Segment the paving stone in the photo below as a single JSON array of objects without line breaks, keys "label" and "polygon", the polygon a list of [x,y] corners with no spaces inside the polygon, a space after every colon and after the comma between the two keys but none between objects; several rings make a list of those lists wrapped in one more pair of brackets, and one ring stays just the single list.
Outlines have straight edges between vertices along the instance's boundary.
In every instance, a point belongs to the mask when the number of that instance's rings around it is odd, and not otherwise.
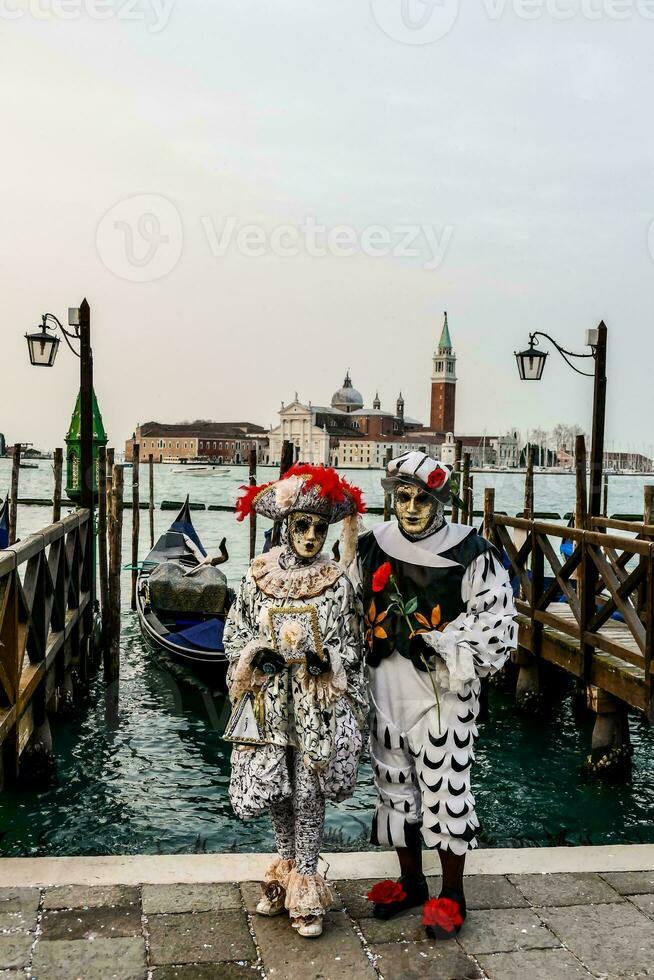
[{"label": "paving stone", "polygon": [[0,931],[18,930],[25,931],[34,931],[36,927],[38,912],[35,911],[31,912],[14,912],[8,913],[0,912]]},{"label": "paving stone", "polygon": [[46,911],[40,923],[44,940],[75,940],[84,939],[130,937],[141,935],[141,914],[139,908],[135,905],[126,907],[95,908],[57,911],[53,910]]},{"label": "paving stone", "polygon": [[629,900],[632,903],[649,917],[654,919],[654,894],[647,894],[643,895],[638,895],[630,896]]},{"label": "paving stone", "polygon": [[[0,928],[15,928],[15,925],[4,925],[6,916],[21,916],[27,924],[36,921],[40,900],[40,892],[38,888],[4,887],[0,889]],[[33,928],[33,926],[25,925],[20,928]],[[8,918],[7,922],[17,921]]]},{"label": "paving stone", "polygon": [[44,897],[44,909],[68,909],[87,908],[103,906],[126,906],[140,903],[140,891],[139,887],[122,885],[104,886],[64,885],[46,889]]},{"label": "paving stone", "polygon": [[552,980],[581,980],[592,976],[566,948],[550,949],[519,950],[511,953],[498,953],[478,956],[479,962],[489,980]]},{"label": "paving stone", "polygon": [[297,935],[286,916],[272,918],[256,917],[253,922],[262,957],[264,971],[269,980],[340,980],[374,980],[376,974],[365,953],[359,939],[343,912],[333,911],[326,916],[323,936],[319,939],[305,939]]},{"label": "paving stone", "polygon": [[602,877],[617,891],[622,895],[643,894],[654,893],[654,871],[637,871],[635,872],[624,872],[602,873]]},{"label": "paving stone", "polygon": [[22,970],[0,970],[0,980],[18,980],[18,978],[24,980],[25,976],[25,972]]},{"label": "paving stone", "polygon": [[534,874],[510,876],[511,880],[533,906],[554,906],[558,907],[604,903],[615,903],[622,900],[615,890],[597,874],[589,873],[557,873],[555,874]]},{"label": "paving stone", "polygon": [[31,953],[31,947],[35,937],[29,933],[8,933],[0,935],[0,969],[21,969],[28,964]]},{"label": "paving stone", "polygon": [[[468,910],[477,910],[528,907],[528,903],[512,882],[507,877],[500,875],[475,875],[464,878],[465,895]],[[432,894],[438,895],[438,891]]]},{"label": "paving stone", "polygon": [[[247,911],[251,914],[255,914],[257,904],[261,896],[260,882],[241,882],[240,887],[243,902]],[[332,885],[333,902],[332,907],[333,910],[343,910],[343,903],[335,888],[340,888],[341,882],[337,882]]]},{"label": "paving stone", "polygon": [[145,914],[216,911],[241,909],[241,897],[238,885],[225,883],[197,884],[144,885],[142,889],[142,906]]},{"label": "paving stone", "polygon": [[235,960],[248,961],[256,959],[256,953],[249,930],[245,914],[240,911],[224,911],[219,913],[205,912],[149,915],[147,924],[150,940],[150,955],[152,963],[156,965],[228,961]]},{"label": "paving stone", "polygon": [[166,966],[156,968],[153,972],[153,980],[254,980],[261,975],[257,966],[253,964],[225,963],[209,964],[197,963],[180,966]]},{"label": "paving stone", "polygon": [[475,962],[463,952],[457,944],[448,942],[435,944],[427,943],[392,943],[373,946],[371,950],[376,960],[377,969],[389,980],[477,980],[483,976]]},{"label": "paving stone", "polygon": [[422,911],[409,911],[390,920],[380,920],[373,918],[361,919],[359,925],[368,943],[380,944],[398,942],[417,942],[426,941],[428,937],[422,922]]},{"label": "paving stone", "polygon": [[654,922],[627,901],[620,904],[607,905],[581,906],[573,908],[546,908],[538,911],[542,918],[571,951],[594,973],[600,974],[617,973],[629,975],[650,971],[654,946]]},{"label": "paving stone", "polygon": [[335,883],[335,887],[338,891],[340,904],[346,909],[349,915],[356,919],[372,917],[372,905],[367,899],[367,894],[380,879],[376,879],[344,880]]},{"label": "paving stone", "polygon": [[474,955],[483,953],[508,952],[520,949],[541,949],[560,946],[560,942],[542,923],[536,913],[529,909],[500,909],[496,910],[480,910],[469,913],[458,940],[466,951]]},{"label": "paving stone", "polygon": [[36,947],[32,969],[33,980],[145,980],[148,974],[144,939],[133,938],[99,939],[91,941],[83,940],[71,941],[67,940],[39,941]]}]

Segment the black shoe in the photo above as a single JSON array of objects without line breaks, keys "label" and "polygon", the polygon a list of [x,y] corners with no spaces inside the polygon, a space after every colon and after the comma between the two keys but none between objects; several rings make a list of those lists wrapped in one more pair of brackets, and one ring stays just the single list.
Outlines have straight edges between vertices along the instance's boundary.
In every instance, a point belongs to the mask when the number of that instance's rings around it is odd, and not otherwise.
[{"label": "black shoe", "polygon": [[[438,940],[446,940],[454,938],[460,932],[467,913],[465,897],[463,893],[453,889],[444,889],[438,898],[427,903],[423,913],[423,924],[425,924],[428,938]],[[432,919],[432,924],[428,924],[428,919]]]},{"label": "black shoe", "polygon": [[375,903],[373,909],[373,917],[382,920],[388,920],[407,910],[424,904],[429,898],[428,884],[425,877],[417,878],[410,878],[408,876],[399,878],[399,883],[407,896],[403,900],[386,903]]}]

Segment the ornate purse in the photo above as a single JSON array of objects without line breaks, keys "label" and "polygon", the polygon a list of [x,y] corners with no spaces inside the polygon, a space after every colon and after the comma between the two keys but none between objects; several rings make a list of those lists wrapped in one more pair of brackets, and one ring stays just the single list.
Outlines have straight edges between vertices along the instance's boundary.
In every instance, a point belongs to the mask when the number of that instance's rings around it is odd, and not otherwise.
[{"label": "ornate purse", "polygon": [[288,665],[299,664],[316,665],[320,667],[319,673],[329,669],[329,658],[323,648],[320,634],[317,610],[313,605],[270,608],[269,613],[272,641],[275,651],[282,656]]},{"label": "ornate purse", "polygon": [[248,691],[240,697],[234,706],[223,736],[226,741],[244,745],[259,745],[268,744],[269,740],[264,737],[263,730],[263,703],[261,697]]}]

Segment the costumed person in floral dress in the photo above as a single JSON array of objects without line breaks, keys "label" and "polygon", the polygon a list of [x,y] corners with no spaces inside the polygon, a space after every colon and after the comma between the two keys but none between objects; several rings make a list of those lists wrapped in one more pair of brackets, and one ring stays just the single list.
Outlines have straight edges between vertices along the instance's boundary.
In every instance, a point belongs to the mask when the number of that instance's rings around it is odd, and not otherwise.
[{"label": "costumed person in floral dress", "polygon": [[281,523],[281,545],[254,559],[243,581],[225,627],[224,644],[229,661],[228,685],[233,711],[225,737],[233,742],[230,796],[236,815],[246,819],[270,810],[278,855],[266,873],[257,913],[272,916],[288,910],[292,924],[303,937],[320,936],[323,918],[332,898],[318,865],[324,830],[325,800],[343,800],[353,794],[362,742],[361,730],[367,711],[365,691],[360,605],[343,567],[321,553],[330,524],[346,519],[354,542],[358,531],[358,516],[364,509],[361,493],[330,468],[295,465],[280,481],[247,489],[236,505],[241,520],[253,511]]},{"label": "costumed person in floral dress", "polygon": [[[466,851],[477,846],[478,821],[470,782],[481,679],[501,669],[516,641],[515,609],[509,577],[495,548],[470,526],[444,522],[444,504],[451,496],[451,468],[416,450],[391,460],[381,484],[393,497],[396,520],[378,524],[358,539],[359,561],[350,574],[363,592],[372,715],[371,730],[371,757],[378,796],[371,842],[396,848],[402,873],[399,882],[382,882],[369,893],[376,917],[386,919],[406,909],[426,902],[423,921],[431,938],[448,938],[458,932],[466,915],[463,879]],[[422,865],[422,844],[439,852],[442,869],[442,892],[430,902]]]}]

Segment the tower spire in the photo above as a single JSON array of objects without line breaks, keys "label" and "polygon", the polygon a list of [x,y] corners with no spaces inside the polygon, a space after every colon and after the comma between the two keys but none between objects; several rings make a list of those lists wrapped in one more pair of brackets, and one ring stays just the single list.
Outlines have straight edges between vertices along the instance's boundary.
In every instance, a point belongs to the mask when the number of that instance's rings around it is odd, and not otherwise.
[{"label": "tower spire", "polygon": [[439,350],[446,351],[452,351],[452,344],[449,331],[447,311],[444,311],[444,322],[439,343]]}]

